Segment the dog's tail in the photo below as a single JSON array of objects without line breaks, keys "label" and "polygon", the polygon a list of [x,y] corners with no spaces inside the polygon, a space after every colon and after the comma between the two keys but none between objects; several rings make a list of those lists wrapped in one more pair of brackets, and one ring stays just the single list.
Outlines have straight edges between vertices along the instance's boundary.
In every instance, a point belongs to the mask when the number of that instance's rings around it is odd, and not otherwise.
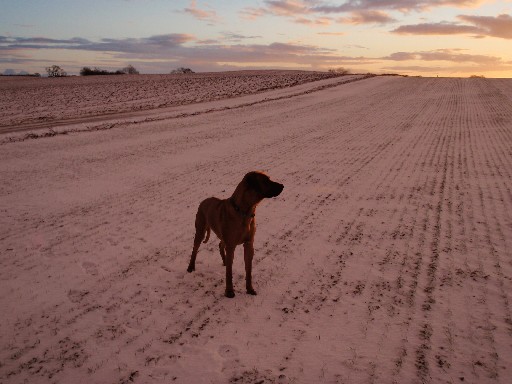
[{"label": "dog's tail", "polygon": [[209,226],[206,229],[206,237],[203,242],[203,243],[207,243],[210,237],[210,232],[211,230]]}]

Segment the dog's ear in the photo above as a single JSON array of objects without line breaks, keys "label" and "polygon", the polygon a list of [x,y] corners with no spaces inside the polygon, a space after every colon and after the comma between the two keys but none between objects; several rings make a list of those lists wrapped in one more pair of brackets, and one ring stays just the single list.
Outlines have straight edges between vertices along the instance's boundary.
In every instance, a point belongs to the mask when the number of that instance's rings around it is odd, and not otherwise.
[{"label": "dog's ear", "polygon": [[251,172],[247,174],[245,180],[246,178],[247,187],[259,193],[261,193],[261,190],[258,179],[258,174],[254,172]]}]

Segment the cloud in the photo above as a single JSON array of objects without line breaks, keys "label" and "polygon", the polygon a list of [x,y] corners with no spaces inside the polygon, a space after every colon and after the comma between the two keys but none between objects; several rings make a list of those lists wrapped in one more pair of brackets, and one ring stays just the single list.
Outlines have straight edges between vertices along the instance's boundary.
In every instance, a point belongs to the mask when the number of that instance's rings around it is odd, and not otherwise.
[{"label": "cloud", "polygon": [[197,45],[210,45],[230,43],[239,43],[246,40],[249,40],[261,38],[263,37],[259,35],[245,35],[228,31],[222,31],[220,37],[216,38],[201,40],[196,40],[195,43]]},{"label": "cloud", "polygon": [[245,35],[237,33],[235,33],[227,31],[222,31],[224,32],[221,32],[223,41],[238,42],[249,39],[253,39],[262,38],[262,36],[258,35]]},{"label": "cloud", "polygon": [[198,8],[196,0],[191,0],[190,5],[189,7],[184,9],[183,12],[189,14],[198,19],[202,21],[207,21],[212,23],[220,21],[219,20],[219,18],[217,14],[214,10],[207,10]]},{"label": "cloud", "polygon": [[263,16],[270,15],[289,18],[292,22],[310,26],[325,26],[331,24],[332,19],[313,14],[315,13],[312,9],[312,4],[317,2],[314,0],[266,0],[263,7],[245,7],[240,13],[243,18],[253,20]]},{"label": "cloud", "polygon": [[[276,42],[268,44],[253,43],[258,36],[245,35],[225,30],[220,36],[207,40],[201,40],[190,34],[168,34],[137,38],[105,38],[98,41],[93,41],[78,37],[67,39],[53,39],[42,37],[12,37],[0,36],[0,62],[11,68],[30,66],[34,72],[37,64],[44,66],[50,64],[59,56],[59,65],[64,64],[69,72],[69,66],[76,70],[86,63],[72,61],[63,61],[66,55],[56,55],[55,50],[92,52],[96,64],[104,62],[113,67],[131,63],[143,63],[143,68],[161,73],[170,70],[172,66],[186,66],[198,70],[217,70],[241,68],[305,68],[319,70],[342,66],[352,68],[370,67],[388,69],[385,65],[393,63],[402,68],[417,65],[422,68],[421,63],[430,64],[422,67],[451,67],[453,71],[463,73],[459,68],[467,67],[469,71],[481,71],[494,70],[499,71],[512,70],[512,64],[499,57],[474,54],[460,49],[445,49],[425,51],[395,52],[383,57],[351,56],[344,56],[337,50],[316,45]],[[43,51],[48,49],[48,58],[35,60],[35,56],[40,57],[45,55],[41,54],[34,55],[34,50]],[[319,32],[323,36],[340,36],[339,32]],[[360,46],[352,46],[348,48],[367,49]],[[77,57],[72,53],[66,57]]]},{"label": "cloud", "polygon": [[269,12],[276,15],[285,16],[289,16],[302,15],[311,13],[308,3],[309,2],[297,0],[280,0],[276,1],[270,0],[265,2],[267,5]]},{"label": "cloud", "polygon": [[321,35],[330,36],[344,36],[347,34],[344,32],[318,32],[317,34]]},{"label": "cloud", "polygon": [[320,5],[312,8],[313,12],[330,13],[341,13],[362,10],[394,10],[403,12],[420,11],[437,7],[447,6],[460,7],[475,7],[484,1],[482,0],[347,0],[343,4],[335,6],[329,5]]},{"label": "cloud", "polygon": [[465,34],[471,34],[480,35],[482,31],[480,28],[474,26],[455,24],[457,23],[443,22],[438,23],[424,23],[413,25],[404,25],[397,28],[390,32],[400,34],[425,35],[442,35]]},{"label": "cloud", "polygon": [[404,12],[419,11],[438,7],[449,6],[462,8],[469,7],[474,7],[486,1],[484,0],[348,0],[344,1],[339,5],[332,5],[326,1],[314,0],[265,0],[263,7],[256,8],[252,7],[247,8],[242,12],[253,18],[259,17],[267,14],[271,14],[281,16],[295,17],[299,15],[318,14],[335,14],[366,11],[381,10],[391,10]]},{"label": "cloud", "polygon": [[[438,49],[440,50],[409,52],[396,52],[380,59],[386,61],[390,61],[404,64],[389,66],[382,65],[383,70],[397,71],[403,73],[420,73],[433,74],[437,73],[456,74],[469,74],[495,72],[508,72],[512,71],[512,61],[505,61],[500,57],[484,55],[476,55],[464,53],[464,50],[458,49]],[[442,64],[436,65],[431,65],[437,62],[441,62],[450,63],[451,65]]]},{"label": "cloud", "polygon": [[353,49],[362,49],[369,50],[370,48],[364,46],[358,45],[345,45],[344,48]]},{"label": "cloud", "polygon": [[298,17],[292,20],[295,21],[293,22],[300,24],[312,26],[327,26],[331,24],[332,23],[332,19],[328,18],[321,18],[311,19],[302,17]]},{"label": "cloud", "polygon": [[403,25],[390,32],[400,34],[427,35],[446,35],[463,34],[472,35],[475,37],[496,37],[506,39],[512,39],[512,17],[506,13],[495,17],[487,16],[478,16],[458,15],[458,19],[469,24],[462,24],[453,22],[427,23],[412,25]]},{"label": "cloud", "polygon": [[262,7],[246,7],[240,13],[243,18],[252,20],[269,15],[280,17],[285,17],[296,23],[313,26],[329,25],[333,20],[325,15],[346,15],[339,18],[338,22],[353,24],[387,24],[397,21],[386,12],[389,11],[399,11],[404,13],[414,11],[423,11],[427,9],[444,6],[465,7],[473,7],[480,4],[486,0],[361,0],[347,0],[336,6],[323,0],[264,0]]},{"label": "cloud", "polygon": [[343,17],[338,20],[343,23],[356,24],[373,24],[371,23],[380,24],[384,24],[396,22],[396,20],[383,11],[371,10],[361,10],[352,12],[350,17]]},{"label": "cloud", "polygon": [[0,49],[10,54],[14,52],[18,55],[29,53],[34,50],[58,50],[102,52],[113,60],[161,60],[167,62],[195,63],[203,67],[213,67],[229,63],[237,63],[241,65],[248,63],[259,63],[263,66],[278,65],[285,63],[289,66],[320,68],[330,65],[339,65],[349,62],[354,63],[367,62],[366,58],[340,56],[336,50],[313,45],[294,43],[248,44],[232,44],[237,41],[247,41],[259,36],[248,36],[225,31],[223,35],[226,39],[199,40],[195,36],[184,34],[174,34],[158,35],[141,38],[125,38],[121,39],[105,38],[98,41],[92,41],[80,38],[64,39],[59,40],[39,37],[33,37],[25,38],[0,36]]},{"label": "cloud", "polygon": [[97,42],[94,42],[87,39],[77,37],[70,39],[54,39],[39,37],[31,37],[27,38],[21,37],[8,37],[0,36],[0,50],[50,49],[81,50],[91,51],[112,52],[148,53],[158,51],[173,49],[181,46],[185,43],[197,40],[194,36],[186,34],[165,34],[163,35],[156,35],[145,38],[134,38],[116,39],[104,38]]},{"label": "cloud", "polygon": [[512,39],[512,16],[507,14],[501,14],[496,17],[482,16],[475,16],[461,15],[457,17],[461,20],[467,22],[484,31],[485,31],[485,35],[507,39]]},{"label": "cloud", "polygon": [[439,50],[412,52],[395,52],[388,56],[380,58],[383,60],[398,61],[428,61],[426,62],[435,61],[445,61],[455,63],[472,63],[482,65],[487,65],[506,64],[500,57],[484,55],[475,55],[463,53],[458,49],[439,49]]},{"label": "cloud", "polygon": [[27,37],[29,38],[21,37],[12,37],[0,36],[0,44],[82,44],[89,43],[89,40],[77,37],[69,39],[53,39],[41,37]]},{"label": "cloud", "polygon": [[333,18],[315,15],[311,8],[311,4],[314,0],[307,1],[297,0],[267,0],[264,7],[257,8],[251,7],[244,8],[240,13],[243,18],[253,20],[266,15],[271,15],[288,18],[295,23],[314,27],[327,26],[333,22]]},{"label": "cloud", "polygon": [[246,7],[240,11],[240,15],[244,18],[250,20],[254,20],[258,18],[268,14],[269,13],[266,9],[262,8]]}]

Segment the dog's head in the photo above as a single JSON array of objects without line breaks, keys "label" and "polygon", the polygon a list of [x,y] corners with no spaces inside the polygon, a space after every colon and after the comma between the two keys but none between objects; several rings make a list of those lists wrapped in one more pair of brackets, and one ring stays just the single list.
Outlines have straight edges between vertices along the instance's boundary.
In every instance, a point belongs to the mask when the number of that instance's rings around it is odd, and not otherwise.
[{"label": "dog's head", "polygon": [[246,174],[244,178],[247,188],[254,191],[262,197],[260,198],[270,198],[278,196],[283,191],[284,187],[282,184],[272,181],[268,176],[261,172],[254,171]]}]

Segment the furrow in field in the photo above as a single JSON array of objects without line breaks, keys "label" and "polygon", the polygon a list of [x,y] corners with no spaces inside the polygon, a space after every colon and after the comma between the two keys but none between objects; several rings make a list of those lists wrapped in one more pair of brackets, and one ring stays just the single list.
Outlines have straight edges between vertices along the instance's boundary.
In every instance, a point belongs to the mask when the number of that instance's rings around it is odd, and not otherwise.
[{"label": "furrow in field", "polygon": [[[486,109],[476,105],[475,99],[480,93],[470,88],[465,90],[464,94],[467,99],[462,102],[463,110],[456,114],[461,120],[455,123],[455,128],[460,130],[455,154],[457,170],[454,179],[456,193],[447,201],[448,207],[452,207],[454,227],[453,249],[447,249],[447,255],[451,257],[451,271],[447,268],[443,274],[440,300],[446,312],[450,312],[452,320],[441,327],[444,332],[434,332],[433,338],[437,363],[433,378],[440,378],[449,375],[454,379],[468,378],[463,372],[473,371],[473,380],[491,379],[499,381],[497,366],[495,359],[497,355],[494,337],[488,324],[481,322],[496,310],[489,308],[487,286],[489,276],[486,272],[486,252],[479,252],[482,232],[479,227],[483,222],[477,208],[480,198],[475,187],[484,180],[479,164],[484,164],[486,160],[480,160],[478,146],[487,146],[487,140],[479,134],[479,130],[492,115]],[[471,362],[461,358],[462,351],[471,351]],[[489,133],[489,125],[485,130],[485,137],[490,138]]]},{"label": "furrow in field", "polygon": [[[423,268],[424,260],[422,254],[426,238],[420,229],[430,213],[431,208],[425,201],[423,196],[428,186],[428,179],[424,178],[429,172],[425,160],[436,145],[434,139],[437,132],[433,127],[428,127],[425,123],[436,111],[426,109],[421,115],[426,120],[418,119],[414,124],[416,136],[412,136],[416,142],[409,143],[397,157],[401,162],[405,157],[408,161],[395,169],[386,181],[388,190],[392,191],[396,188],[396,192],[389,195],[387,204],[393,204],[397,207],[401,206],[398,220],[387,220],[390,233],[384,232],[382,237],[388,240],[376,248],[385,247],[385,255],[377,264],[377,275],[367,285],[371,286],[368,309],[371,314],[369,321],[369,328],[374,329],[370,324],[383,324],[387,332],[373,334],[369,337],[377,340],[378,351],[393,351],[385,355],[378,354],[373,361],[376,362],[376,376],[399,377],[403,366],[407,361],[406,355],[411,356],[409,335],[411,324],[414,330],[418,325],[412,322],[416,310],[418,277]],[[386,201],[384,193],[375,191],[377,196]],[[399,324],[400,330],[396,329]]]},{"label": "furrow in field", "polygon": [[[288,305],[283,306],[283,311],[289,316],[294,317],[294,314],[305,312],[316,313],[324,307],[328,308],[332,311],[332,302],[337,303],[350,289],[354,292],[357,292],[356,296],[360,294],[364,291],[365,286],[364,282],[358,282],[351,283],[346,288],[347,282],[345,280],[345,286],[341,291],[336,285],[344,279],[340,277],[340,266],[345,266],[347,262],[354,262],[350,259],[353,252],[348,252],[353,248],[355,244],[363,243],[358,250],[368,248],[368,243],[364,234],[364,222],[358,218],[373,214],[372,209],[368,210],[354,209],[356,215],[355,219],[346,223],[343,238],[347,238],[349,244],[345,244],[344,248],[348,248],[347,252],[336,253],[336,251],[330,252],[327,259],[320,259],[310,266],[308,264],[308,269],[313,270],[313,275],[310,279],[306,273],[298,279],[294,279],[295,283],[288,290],[288,296],[292,295],[293,292],[297,292],[295,299],[289,298],[285,301]],[[311,281],[315,281],[314,287],[310,286],[306,289],[299,289],[298,281]],[[383,289],[388,285],[384,282],[375,281],[375,287],[380,288],[381,284]],[[354,217],[353,214],[348,214],[346,209],[343,216]],[[364,256],[366,252],[359,251],[358,257]],[[367,185],[362,189],[367,190],[372,190]],[[366,372],[368,367],[366,367],[360,372]],[[408,148],[406,143],[402,149]],[[354,347],[353,351],[357,351],[358,347]],[[295,346],[291,349],[296,350],[298,346]],[[346,204],[351,204],[350,199]],[[289,359],[288,353],[285,358]],[[366,264],[361,260],[362,265]],[[373,183],[376,179],[371,179]],[[328,259],[333,259],[330,263]],[[367,311],[372,313],[372,309]],[[373,371],[377,368],[373,366]],[[355,223],[359,220],[359,224]]]},{"label": "furrow in field", "polygon": [[[113,281],[117,281],[116,274],[114,271],[114,275],[110,275],[103,279],[104,284],[96,284],[97,287],[76,292],[70,291],[72,303],[82,301],[83,297],[94,297],[94,301],[97,301],[97,294],[100,294],[114,287]],[[95,239],[96,243],[96,249],[92,249],[92,252],[104,253],[105,249],[101,242],[100,230],[105,228],[100,229],[94,225],[82,233],[79,238],[73,238],[67,239],[78,246],[82,245],[87,246],[89,239]],[[144,212],[151,208],[151,197],[147,196],[136,194],[137,197],[132,199],[132,203],[129,204],[130,208],[130,215],[139,218],[144,217]],[[74,309],[66,319],[59,320],[59,322],[66,323],[76,323],[80,317],[100,308],[98,306],[90,305],[87,299],[84,301],[83,310],[78,310],[78,315]],[[112,212],[116,212],[118,208],[115,204],[120,201],[127,201],[122,198],[127,196],[116,196],[116,201],[105,201],[95,207],[108,206],[112,209],[107,211],[98,217],[98,212],[94,212],[94,208],[91,209],[91,217],[101,222],[104,217],[109,217]],[[158,251],[153,255],[148,255],[150,258],[143,258],[141,264],[147,264],[157,261],[162,256],[155,256],[160,253]],[[60,241],[57,235],[57,239],[53,244],[49,244],[47,251],[59,253],[54,249],[61,245],[66,245],[64,241]],[[98,274],[95,263],[81,264],[93,276]],[[123,233],[121,232],[119,242],[127,244],[123,237],[129,237],[137,234],[133,232]],[[123,221],[117,223],[125,227],[129,224],[129,218]],[[129,269],[121,269],[121,275],[126,275]],[[237,159],[228,158],[226,162],[232,162]],[[81,222],[86,221],[82,215],[81,218]],[[118,242],[117,238],[112,240],[113,243]],[[201,174],[199,174],[197,179],[201,179]],[[106,306],[112,311],[112,306]],[[49,228],[55,225],[50,223]],[[105,221],[100,224],[108,224]],[[80,212],[81,215],[87,212]],[[127,257],[129,260],[134,258]],[[301,222],[300,219],[295,222]],[[89,252],[91,250],[89,243]],[[246,156],[251,154],[245,153]],[[42,235],[49,235],[49,233],[45,234]],[[110,244],[115,246],[116,244]]]},{"label": "furrow in field", "polygon": [[[510,240],[512,197],[510,189],[510,107],[504,103],[505,93],[496,82],[456,79],[375,79],[358,83],[359,93],[332,87],[316,94],[147,125],[143,131],[126,127],[92,134],[21,142],[5,146],[1,163],[11,182],[0,189],[6,203],[16,191],[33,205],[12,212],[6,204],[0,241],[10,250],[0,258],[3,285],[10,299],[34,304],[5,317],[11,334],[1,331],[0,379],[34,382],[101,379],[109,382],[171,380],[185,382],[188,374],[201,370],[213,382],[400,382],[423,383],[442,381],[505,382],[509,372],[505,359],[512,353],[508,342],[511,336],[509,293],[511,287]],[[235,260],[235,300],[224,299],[224,274],[215,238],[201,247],[195,273],[185,273],[192,245],[194,216],[198,202],[209,195],[227,197],[243,174],[252,169],[261,169],[286,186],[280,198],[262,202],[257,213],[258,230],[253,274],[258,297],[245,295],[243,259],[239,248]],[[44,208],[51,196],[28,191],[31,185],[42,191],[49,190],[63,201],[52,210]],[[33,283],[20,291],[13,276]],[[31,172],[14,158],[36,164]],[[98,192],[87,190],[86,181],[97,184]],[[45,170],[45,181],[37,173]]]},{"label": "furrow in field", "polygon": [[[378,262],[379,268],[372,267],[376,272],[369,274],[371,280],[362,284],[371,288],[366,291],[365,299],[369,302],[368,311],[370,315],[368,319],[369,329],[373,329],[370,324],[383,324],[388,331],[384,334],[369,334],[369,340],[376,338],[379,351],[384,348],[395,353],[387,356],[387,363],[377,363],[373,371],[382,374],[383,365],[387,367],[386,377],[390,375],[390,367],[395,366],[394,372],[390,376],[398,374],[404,361],[404,355],[407,351],[401,346],[400,338],[392,337],[388,339],[385,335],[394,334],[393,330],[394,326],[399,320],[393,317],[398,314],[403,319],[401,324],[409,324],[413,313],[417,282],[417,277],[423,262],[421,258],[411,264],[409,253],[410,243],[415,234],[414,227],[419,226],[415,221],[422,217],[418,213],[422,200],[417,198],[422,194],[425,187],[418,187],[422,182],[416,178],[425,176],[423,172],[417,173],[413,178],[414,170],[421,169],[421,165],[426,163],[420,156],[421,151],[415,151],[415,144],[428,142],[428,134],[432,135],[432,129],[424,129],[420,119],[413,124],[420,134],[415,137],[416,143],[403,148],[398,159],[402,155],[408,158],[410,167],[393,167],[393,171],[386,180],[387,193],[376,190],[375,195],[380,206],[386,203],[396,207],[405,204],[397,221],[387,217],[388,228],[396,228],[388,234],[383,234],[382,238],[390,236],[390,241],[379,244],[377,248],[384,246],[386,250],[384,258]],[[403,191],[409,189],[410,193],[405,201]],[[414,216],[407,215],[408,207],[415,212]],[[430,118],[429,114],[434,111],[424,111],[424,118]],[[399,259],[401,251],[404,258],[390,263],[390,259]],[[425,242],[421,236],[418,240],[420,245]],[[385,314],[382,308],[392,309]],[[411,157],[417,157],[415,162],[411,162]],[[408,293],[404,292],[403,287],[408,287]],[[382,305],[387,301],[387,305]]]},{"label": "furrow in field", "polygon": [[[306,306],[304,310],[315,312],[322,306],[322,294],[318,294],[317,288],[310,294],[314,296],[306,295],[301,299],[297,299],[299,303],[293,304],[294,300],[289,298],[290,292],[296,292],[298,293],[297,297],[300,298],[303,293],[300,287],[301,284],[297,285],[297,283],[312,280],[308,277],[311,273],[309,263],[301,276],[292,279],[293,283],[286,291],[282,303],[288,303],[288,305],[282,304],[281,310],[283,310],[285,316],[294,312],[294,306],[298,304],[300,308],[304,306],[300,302],[302,300],[306,301]],[[314,278],[316,280],[320,279],[319,283],[314,285],[319,287],[321,293],[323,289],[322,286],[325,276],[321,273],[325,271],[316,271],[319,275]],[[295,229],[291,234],[300,239],[307,238],[308,233],[300,232],[297,237],[297,230]],[[316,182],[321,185],[325,182],[319,174],[319,178]],[[315,222],[318,227],[322,228],[322,220],[316,220]],[[321,263],[322,255],[316,255],[321,257],[319,258],[315,257],[315,263]],[[323,209],[324,214],[331,215],[332,219],[332,211]],[[290,358],[291,351],[285,354],[285,360],[289,360]],[[318,151],[321,151],[322,146],[318,145],[316,147]],[[371,147],[373,143],[369,142],[368,146]],[[354,166],[361,162],[355,162]],[[309,260],[306,254],[305,260]],[[367,140],[364,137],[360,140]],[[312,306],[321,306],[317,307],[312,308]],[[298,246],[301,244],[296,244],[294,245]],[[373,137],[376,137],[375,132]],[[359,170],[360,165],[357,166]],[[398,139],[396,136],[395,141]],[[296,347],[292,347],[293,350]],[[363,175],[357,177],[359,178]]]},{"label": "furrow in field", "polygon": [[[506,365],[499,357],[510,353],[510,346],[502,341],[511,333],[511,316],[509,296],[511,272],[509,260],[510,254],[507,250],[507,240],[504,234],[504,229],[510,221],[502,196],[500,184],[495,181],[500,173],[500,169],[506,170],[507,166],[500,155],[500,147],[507,139],[503,134],[500,124],[496,124],[497,109],[495,103],[501,99],[493,87],[488,87],[489,102],[483,105],[486,116],[470,144],[474,149],[474,171],[480,181],[474,190],[478,217],[482,219],[476,225],[484,270],[493,277],[491,284],[486,284],[481,290],[480,300],[485,309],[485,314],[481,320],[481,324],[477,328],[482,333],[482,337],[489,345],[480,350],[488,352],[491,358],[484,364],[477,356],[474,361],[477,374],[499,380],[503,380],[506,375],[503,371]],[[504,113],[510,112],[510,107],[504,105]],[[498,294],[489,289],[489,285],[497,290]]]}]

